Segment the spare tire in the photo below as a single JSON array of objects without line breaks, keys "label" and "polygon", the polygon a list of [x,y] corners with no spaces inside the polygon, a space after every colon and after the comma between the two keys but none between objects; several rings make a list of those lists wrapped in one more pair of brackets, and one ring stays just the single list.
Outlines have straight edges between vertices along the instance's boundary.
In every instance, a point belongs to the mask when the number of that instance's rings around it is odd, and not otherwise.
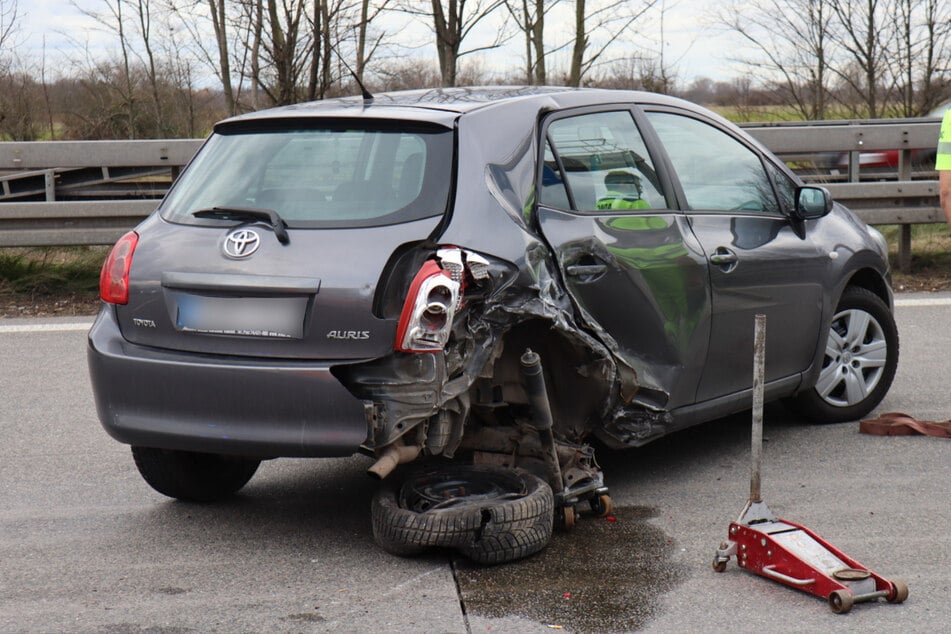
[{"label": "spare tire", "polygon": [[434,547],[455,549],[478,563],[493,564],[519,559],[539,551],[546,546],[552,534],[554,501],[551,488],[541,479],[524,470],[478,465],[445,464],[413,470],[401,479],[387,480],[374,497],[371,512],[374,538],[385,551],[402,556],[414,555]]}]

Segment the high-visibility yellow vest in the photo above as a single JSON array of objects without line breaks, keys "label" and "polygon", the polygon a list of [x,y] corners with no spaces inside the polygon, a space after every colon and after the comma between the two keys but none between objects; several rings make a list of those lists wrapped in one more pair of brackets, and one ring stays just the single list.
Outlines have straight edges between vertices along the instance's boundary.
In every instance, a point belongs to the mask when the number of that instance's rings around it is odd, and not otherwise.
[{"label": "high-visibility yellow vest", "polygon": [[951,107],[945,113],[941,128],[937,150],[936,163],[935,170],[951,170]]},{"label": "high-visibility yellow vest", "polygon": [[615,192],[608,191],[605,195],[598,200],[596,204],[596,209],[600,210],[651,209],[650,205],[645,201],[638,197]]}]

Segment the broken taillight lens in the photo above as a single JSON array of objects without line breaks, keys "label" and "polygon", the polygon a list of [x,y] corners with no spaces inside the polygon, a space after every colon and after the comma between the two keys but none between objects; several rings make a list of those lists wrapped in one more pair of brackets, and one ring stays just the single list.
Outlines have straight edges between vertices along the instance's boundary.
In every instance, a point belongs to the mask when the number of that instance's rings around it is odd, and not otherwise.
[{"label": "broken taillight lens", "polygon": [[425,263],[414,278],[402,310],[396,336],[395,349],[404,352],[433,352],[442,350],[447,343],[456,309],[459,304],[460,284],[456,281],[434,261],[430,260]]},{"label": "broken taillight lens", "polygon": [[127,304],[129,297],[129,274],[131,266],[133,253],[137,245],[139,235],[135,231],[130,231],[124,235],[117,241],[103,265],[100,276],[100,296],[103,301],[115,304]]}]

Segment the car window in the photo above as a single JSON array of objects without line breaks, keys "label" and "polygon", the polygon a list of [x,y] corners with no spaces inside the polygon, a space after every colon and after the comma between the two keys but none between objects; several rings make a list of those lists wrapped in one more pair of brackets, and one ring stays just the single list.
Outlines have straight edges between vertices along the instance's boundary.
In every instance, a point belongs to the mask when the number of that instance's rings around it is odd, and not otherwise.
[{"label": "car window", "polygon": [[650,111],[647,115],[661,140],[677,173],[690,209],[697,210],[738,210],[750,212],[780,213],[776,196],[760,157],[752,150],[733,137],[713,126],[688,116]]},{"label": "car window", "polygon": [[202,223],[209,221],[192,218],[193,211],[215,207],[252,207],[275,210],[292,227],[327,226],[368,226],[407,221],[442,213],[447,205],[452,173],[452,131],[372,129],[328,127],[324,129],[290,129],[237,131],[214,134],[168,195],[162,207],[162,216],[173,222]]},{"label": "car window", "polygon": [[554,171],[551,180],[564,178],[571,195],[574,209],[580,211],[593,211],[667,208],[666,200],[657,178],[649,153],[629,111],[591,113],[555,120],[548,126],[548,143],[542,180],[541,203],[562,208],[567,201],[558,187],[546,185],[544,172]]}]

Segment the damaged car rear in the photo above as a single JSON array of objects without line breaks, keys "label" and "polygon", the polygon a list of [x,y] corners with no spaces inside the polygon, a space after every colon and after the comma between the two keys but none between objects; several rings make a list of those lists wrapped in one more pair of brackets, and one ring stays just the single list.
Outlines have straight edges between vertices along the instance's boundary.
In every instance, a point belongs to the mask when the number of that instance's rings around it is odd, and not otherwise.
[{"label": "damaged car rear", "polygon": [[370,474],[385,481],[372,505],[374,536],[387,551],[406,555],[431,547],[455,548],[478,562],[493,563],[523,557],[546,546],[554,522],[571,527],[577,512],[607,514],[612,503],[588,442],[594,436],[612,448],[637,447],[676,430],[750,407],[753,314],[768,315],[766,398],[785,398],[811,419],[829,422],[860,418],[881,402],[896,370],[898,347],[883,239],[819,188],[804,186],[784,165],[735,127],[699,106],[649,93],[545,88],[481,88],[419,91],[315,102],[236,117],[220,123],[153,215],[117,243],[102,269],[102,310],[89,335],[89,366],[100,420],[110,436],[130,446],[141,476],[158,492],[187,501],[213,501],[241,489],[265,458],[371,455]]}]

